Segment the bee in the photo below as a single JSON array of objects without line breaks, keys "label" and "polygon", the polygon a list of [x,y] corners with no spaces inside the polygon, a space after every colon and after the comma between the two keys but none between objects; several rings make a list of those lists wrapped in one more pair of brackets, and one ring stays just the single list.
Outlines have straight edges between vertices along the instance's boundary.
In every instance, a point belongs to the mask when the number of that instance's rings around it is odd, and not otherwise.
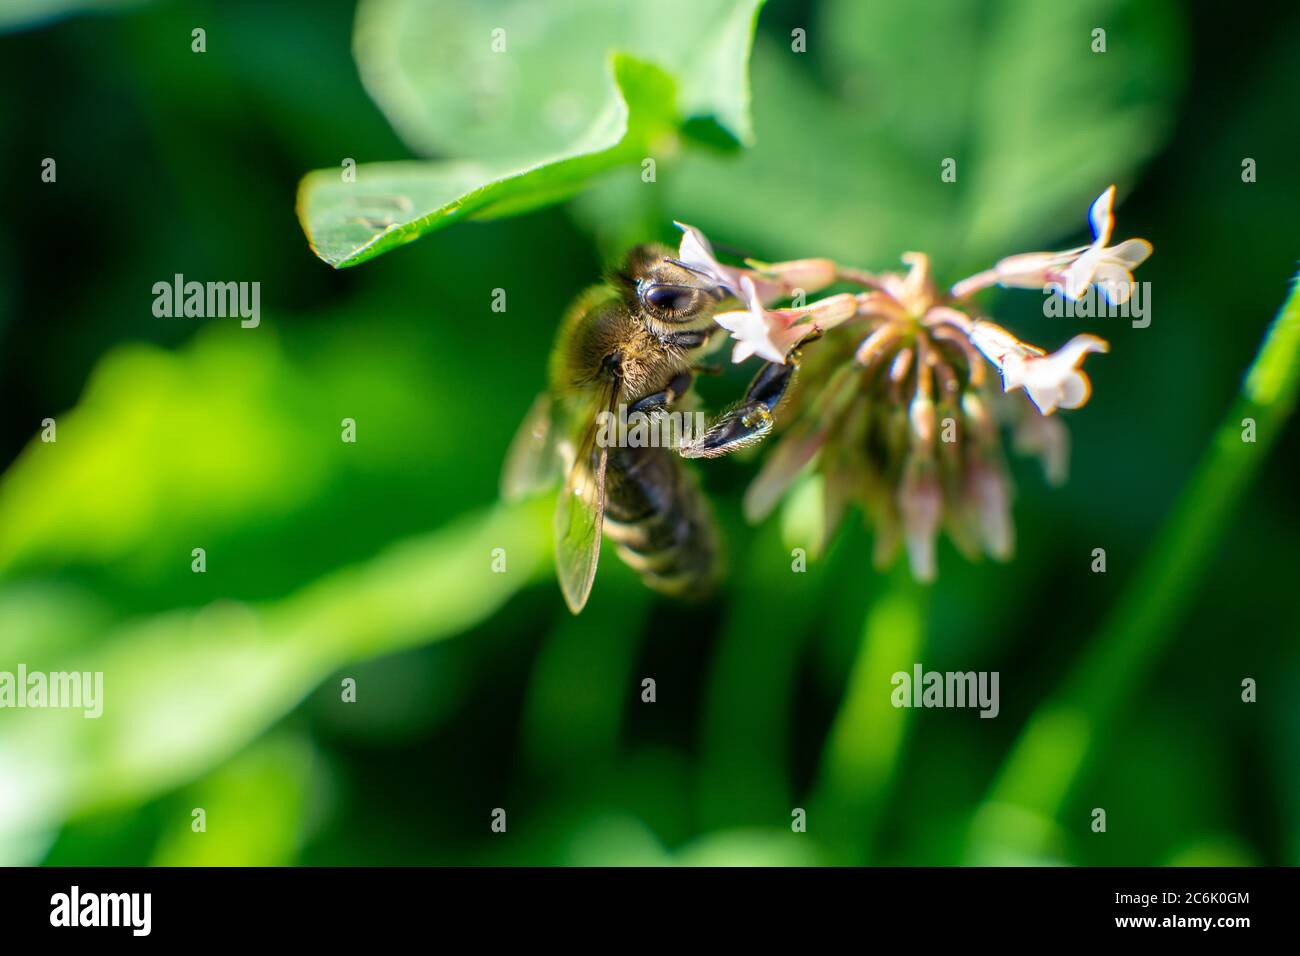
[{"label": "bee", "polygon": [[575,615],[584,607],[594,582],[603,535],[615,542],[619,556],[655,591],[688,599],[706,597],[720,577],[719,542],[710,505],[680,458],[713,458],[761,441],[772,429],[775,411],[792,382],[797,361],[764,364],[741,399],[701,431],[641,447],[610,441],[602,424],[625,412],[672,420],[666,413],[691,407],[694,375],[708,369],[700,363],[725,335],[712,317],[734,294],[708,274],[676,260],[666,246],[650,244],[635,247],[603,282],[584,291],[563,317],[551,356],[548,390],[536,399],[508,453],[502,476],[502,496],[513,501],[545,486],[564,472],[554,520],[557,576],[567,605]]}]

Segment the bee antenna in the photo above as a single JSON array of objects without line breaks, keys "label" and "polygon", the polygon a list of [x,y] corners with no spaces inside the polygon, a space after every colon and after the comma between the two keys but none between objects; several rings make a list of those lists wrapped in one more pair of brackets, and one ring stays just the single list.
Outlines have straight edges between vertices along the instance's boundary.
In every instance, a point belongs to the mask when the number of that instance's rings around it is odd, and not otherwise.
[{"label": "bee antenna", "polygon": [[677,266],[697,275],[707,278],[713,277],[706,271],[688,264],[678,259],[671,257],[665,257],[664,261]]},{"label": "bee antenna", "polygon": [[678,259],[666,256],[663,261],[673,264],[685,270],[708,280],[710,284],[706,291],[716,299],[720,301],[726,297],[726,292],[717,283],[715,277],[706,271],[690,265]]}]

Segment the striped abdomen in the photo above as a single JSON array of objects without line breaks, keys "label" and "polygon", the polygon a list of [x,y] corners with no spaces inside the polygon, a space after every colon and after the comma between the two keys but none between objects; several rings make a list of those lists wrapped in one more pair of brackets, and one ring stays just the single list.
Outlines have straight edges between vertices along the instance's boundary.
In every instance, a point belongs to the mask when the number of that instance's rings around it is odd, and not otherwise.
[{"label": "striped abdomen", "polygon": [[719,569],[717,541],[711,510],[692,477],[672,450],[660,447],[610,448],[607,468],[604,536],[616,544],[620,558],[641,575],[647,585],[663,593],[688,598],[705,596],[715,585]]}]

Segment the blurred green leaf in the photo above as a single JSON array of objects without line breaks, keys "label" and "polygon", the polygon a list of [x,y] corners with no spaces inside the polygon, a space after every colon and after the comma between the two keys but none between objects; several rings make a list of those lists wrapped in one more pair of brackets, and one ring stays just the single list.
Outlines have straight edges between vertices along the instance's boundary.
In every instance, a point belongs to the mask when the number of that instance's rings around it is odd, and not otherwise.
[{"label": "blurred green leaf", "polygon": [[[94,645],[61,655],[35,656],[25,662],[29,670],[103,672],[103,714],[95,720],[71,710],[6,710],[0,746],[0,780],[22,780],[23,787],[0,792],[0,854],[22,844],[25,836],[65,819],[100,809],[133,804],[188,781],[248,743],[286,713],[327,676],[347,663],[456,635],[492,615],[515,591],[536,578],[550,560],[549,501],[542,500],[468,516],[434,534],[400,543],[364,565],[335,572],[292,595],[261,606],[222,601],[198,610],[172,612],[119,626]],[[492,573],[492,550],[506,549],[509,573]]]},{"label": "blurred green leaf", "polygon": [[741,867],[810,866],[824,865],[826,861],[817,841],[805,833],[799,833],[787,830],[753,828],[721,831],[706,835],[677,851],[674,855],[677,864],[685,866],[714,867]]},{"label": "blurred green leaf", "polygon": [[[359,9],[355,39],[356,57],[369,92],[416,151],[451,156],[445,161],[376,164],[357,168],[354,182],[345,180],[342,170],[318,170],[304,178],[298,196],[299,217],[316,255],[337,268],[353,265],[461,219],[512,215],[568,198],[599,172],[651,157],[660,160],[678,150],[678,129],[712,122],[736,143],[751,141],[747,61],[759,0],[674,0],[654,5],[567,0],[542,6],[514,1],[470,4],[462,0],[416,3],[405,0],[366,0]],[[689,19],[689,31],[675,28]]]},{"label": "blurred green leaf", "polygon": [[[173,808],[151,863],[157,866],[282,866],[294,863],[306,820],[312,780],[313,752],[307,741],[285,733],[264,738],[184,791],[180,800],[172,801]],[[193,809],[204,810],[204,829],[196,832],[193,827]]]},{"label": "blurred green leaf", "polygon": [[[143,344],[124,345],[108,355],[96,369],[77,408],[56,417],[57,441],[47,442],[34,438],[0,483],[0,574],[39,562],[115,561],[134,556],[161,533],[168,539],[179,527],[193,535],[196,545],[237,516],[262,516],[282,511],[317,490],[336,466],[343,442],[318,440],[298,427],[297,413],[309,391],[283,361],[273,340],[265,336],[213,331],[177,354]],[[321,420],[322,434],[335,432],[335,422]],[[175,559],[188,561],[188,546]]]},{"label": "blurred green leaf", "polygon": [[790,783],[792,719],[795,709],[799,657],[804,648],[810,618],[825,599],[826,569],[814,558],[803,573],[793,573],[791,552],[781,544],[775,526],[763,528],[738,558],[728,614],[710,665],[701,732],[701,764],[698,774],[700,824],[705,828],[762,824],[790,813],[792,797]]},{"label": "blurred green leaf", "polygon": [[[646,589],[637,582],[621,592],[616,601],[591,601],[580,618],[569,614],[559,620],[545,640],[536,659],[524,711],[524,747],[532,763],[542,772],[597,765],[615,755],[628,702],[636,700],[641,688],[632,671],[643,634],[628,622],[640,621],[649,602]],[[616,587],[622,583],[607,575],[601,587]]]}]

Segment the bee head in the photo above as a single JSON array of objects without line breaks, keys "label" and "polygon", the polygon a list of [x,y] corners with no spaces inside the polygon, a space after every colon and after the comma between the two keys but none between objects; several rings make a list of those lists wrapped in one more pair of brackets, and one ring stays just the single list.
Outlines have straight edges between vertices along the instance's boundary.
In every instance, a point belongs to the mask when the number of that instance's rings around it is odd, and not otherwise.
[{"label": "bee head", "polygon": [[688,323],[709,315],[726,294],[711,279],[672,260],[673,252],[665,246],[647,243],[631,250],[615,278],[629,306],[651,319],[670,324]]}]

